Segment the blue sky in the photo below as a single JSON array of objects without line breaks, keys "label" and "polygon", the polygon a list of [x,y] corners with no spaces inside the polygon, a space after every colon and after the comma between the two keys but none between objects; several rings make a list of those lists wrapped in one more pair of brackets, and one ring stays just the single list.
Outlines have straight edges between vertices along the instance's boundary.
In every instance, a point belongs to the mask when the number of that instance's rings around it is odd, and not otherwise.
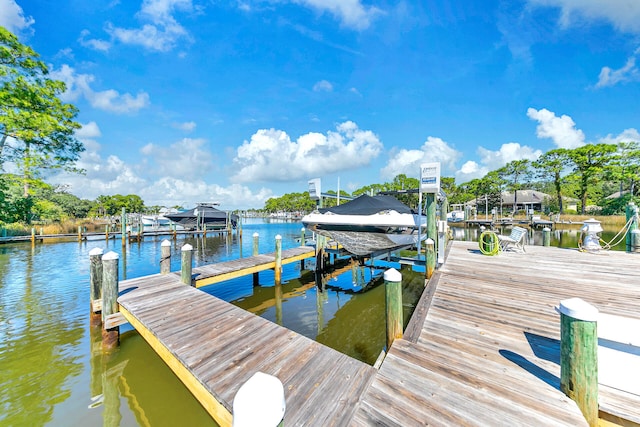
[{"label": "blue sky", "polygon": [[261,207],[268,197],[307,190],[308,179],[321,178],[323,191],[340,188],[349,191],[373,183],[389,181],[400,172],[417,178],[421,162],[441,161],[444,176],[455,176],[458,185],[519,158],[533,159],[549,149],[601,142],[640,141],[640,0],[435,0],[413,1],[343,0],[129,0],[125,1],[43,0],[0,0],[0,24],[17,34],[22,42],[33,47],[50,67],[52,76],[68,83],[63,99],[80,107],[78,121],[84,125],[77,135],[87,149],[78,165],[88,172],[83,176],[61,175],[48,177],[49,181],[68,185],[71,193],[91,200],[102,194],[139,194],[147,205],[192,206],[197,202],[218,201],[226,209]]}]

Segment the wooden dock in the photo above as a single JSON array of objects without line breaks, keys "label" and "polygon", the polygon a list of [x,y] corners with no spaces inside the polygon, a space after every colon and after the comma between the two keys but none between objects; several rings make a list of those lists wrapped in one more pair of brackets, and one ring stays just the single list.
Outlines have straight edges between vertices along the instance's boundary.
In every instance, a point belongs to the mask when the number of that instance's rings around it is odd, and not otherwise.
[{"label": "wooden dock", "polygon": [[[396,340],[378,370],[180,282],[177,274],[155,275],[121,282],[118,301],[123,314],[171,368],[218,423],[231,426],[233,399],[240,386],[258,371],[277,376],[283,384],[287,406],[283,425],[327,426],[490,425],[587,425],[576,404],[560,392],[560,319],[554,308],[561,300],[577,296],[596,306],[601,312],[640,319],[639,256],[620,252],[581,253],[576,250],[528,246],[525,255],[509,251],[493,257],[481,255],[476,243],[455,241],[451,244],[446,263],[429,282],[402,339]],[[602,419],[640,422],[640,397],[601,381],[599,399]],[[199,268],[193,272],[204,280],[221,280],[230,274],[217,267]]]},{"label": "wooden dock", "polygon": [[[234,260],[193,268],[193,279],[196,287],[201,287],[250,274],[275,268],[275,253],[268,253],[245,258],[241,258]],[[300,261],[315,256],[315,248],[308,246],[301,246],[289,249],[282,250],[282,265]]]},{"label": "wooden dock", "polygon": [[[431,280],[402,339],[394,342],[375,379],[365,394],[354,418],[353,425],[378,425],[395,426],[418,425],[587,425],[578,407],[560,391],[560,319],[554,308],[561,300],[577,296],[596,306],[601,312],[640,319],[639,256],[620,252],[582,253],[576,250],[534,246],[527,246],[525,254],[507,252],[493,257],[481,255],[476,243],[455,241],[452,245],[445,265]],[[640,396],[622,392],[601,382],[599,397],[601,418],[640,421]]]}]

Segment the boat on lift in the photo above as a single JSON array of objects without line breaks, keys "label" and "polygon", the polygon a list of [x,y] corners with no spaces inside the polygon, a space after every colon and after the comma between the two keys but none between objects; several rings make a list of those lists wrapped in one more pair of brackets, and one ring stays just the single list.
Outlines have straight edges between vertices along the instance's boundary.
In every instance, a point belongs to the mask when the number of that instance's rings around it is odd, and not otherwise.
[{"label": "boat on lift", "polygon": [[389,251],[418,244],[418,232],[419,216],[408,207],[390,195],[382,195],[372,196],[363,195],[355,199],[339,206],[319,209],[303,217],[302,222],[306,228],[338,242],[346,250],[355,255],[363,256],[382,251]]},{"label": "boat on lift", "polygon": [[216,203],[198,203],[196,207],[188,210],[174,213],[170,213],[163,215],[169,220],[181,226],[185,229],[195,229],[199,226],[209,228],[222,229],[227,227],[230,221],[232,229],[236,227],[239,218],[237,215],[215,208],[220,204]]}]

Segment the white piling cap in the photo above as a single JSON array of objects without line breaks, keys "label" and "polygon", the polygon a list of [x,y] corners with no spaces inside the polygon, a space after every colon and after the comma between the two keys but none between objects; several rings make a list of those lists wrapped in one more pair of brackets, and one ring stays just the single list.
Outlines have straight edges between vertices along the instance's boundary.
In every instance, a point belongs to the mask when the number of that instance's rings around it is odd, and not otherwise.
[{"label": "white piling cap", "polygon": [[89,253],[90,256],[94,256],[103,255],[103,249],[101,248],[95,247],[97,248],[93,248]]},{"label": "white piling cap", "polygon": [[103,261],[108,260],[118,260],[119,258],[119,254],[113,251],[110,251],[103,255],[102,258]]},{"label": "white piling cap", "polygon": [[193,248],[190,244],[186,244],[182,246],[181,251],[192,251],[193,249]]},{"label": "white piling cap", "polygon": [[555,308],[557,312],[578,320],[594,322],[598,321],[598,314],[599,312],[597,308],[583,300],[579,298],[569,298],[561,301],[559,307]]},{"label": "white piling cap", "polygon": [[161,243],[161,247],[171,246],[171,242],[167,239],[164,239]]},{"label": "white piling cap", "polygon": [[551,231],[551,229],[547,227],[545,227],[544,226],[543,231],[547,232]]},{"label": "white piling cap", "polygon": [[280,422],[284,416],[286,405],[284,393],[284,388],[281,382],[277,377],[260,372],[256,372],[249,380],[242,385],[236,394],[233,403],[233,427],[276,427]]},{"label": "white piling cap", "polygon": [[259,237],[259,233],[258,232],[254,232],[253,235],[254,239],[255,238]]},{"label": "white piling cap", "polygon": [[425,240],[425,244],[430,245],[435,244],[435,241],[431,238],[429,238]]},{"label": "white piling cap", "polygon": [[391,282],[401,282],[402,280],[402,274],[394,268],[390,268],[384,272],[384,281]]},{"label": "white piling cap", "polygon": [[282,236],[278,234],[278,235],[275,236],[276,241],[277,240],[281,240],[282,238]]}]

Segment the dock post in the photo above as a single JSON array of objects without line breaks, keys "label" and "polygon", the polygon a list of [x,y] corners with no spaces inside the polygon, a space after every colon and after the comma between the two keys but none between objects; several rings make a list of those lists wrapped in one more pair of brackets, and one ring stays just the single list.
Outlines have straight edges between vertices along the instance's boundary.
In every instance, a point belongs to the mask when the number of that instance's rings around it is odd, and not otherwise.
[{"label": "dock post", "polygon": [[389,350],[394,340],[403,337],[403,317],[402,294],[402,276],[400,272],[393,268],[385,270],[384,277],[385,289],[386,323],[387,351]]},{"label": "dock post", "polygon": [[95,327],[101,326],[102,322],[102,317],[101,310],[98,310],[94,305],[97,301],[102,299],[102,291],[103,269],[102,261],[103,251],[101,248],[94,248],[89,252],[90,260],[90,326]]},{"label": "dock post", "polygon": [[233,401],[233,427],[252,427],[258,425],[275,427],[281,425],[286,409],[285,397],[283,384],[277,377],[267,374],[258,371],[238,389]]},{"label": "dock post", "polygon": [[276,286],[281,285],[282,263],[282,239],[281,235],[276,235],[275,240],[275,282]]},{"label": "dock post", "polygon": [[121,231],[122,245],[125,246],[127,235],[126,237],[127,229],[126,209],[123,207],[121,211]]},{"label": "dock post", "polygon": [[427,220],[427,237],[434,240],[437,239],[436,211],[436,198],[434,193],[426,193],[425,196],[426,222]]},{"label": "dock post", "polygon": [[192,280],[192,255],[193,247],[189,244],[185,244],[181,249],[181,279],[183,283],[194,287]]},{"label": "dock post", "polygon": [[118,279],[118,266],[119,254],[111,251],[102,256],[103,271],[102,288],[102,313],[101,317],[102,323],[102,342],[103,350],[110,351],[119,345],[119,326],[113,328],[107,329],[106,324],[107,317],[118,312],[118,305],[117,301],[119,284]]},{"label": "dock post", "polygon": [[631,251],[634,252],[640,252],[640,229],[635,229],[630,231],[631,237]]},{"label": "dock post", "polygon": [[36,237],[35,229],[33,226],[31,229],[31,239],[32,247],[35,243],[35,235]]},{"label": "dock post", "polygon": [[77,236],[78,242],[82,241],[82,227],[80,226],[78,226],[77,231]]},{"label": "dock post", "polygon": [[579,298],[571,298],[561,301],[556,310],[561,314],[561,390],[578,405],[590,426],[598,426],[598,362],[597,358],[598,346],[597,323],[598,309]]},{"label": "dock post", "polygon": [[165,238],[161,243],[161,248],[160,271],[161,274],[166,274],[170,273],[171,261],[171,242]]},{"label": "dock post", "polygon": [[626,252],[633,252],[634,250],[632,239],[632,231],[638,229],[638,208],[633,202],[629,202],[625,209],[626,217],[626,222],[631,221],[628,232],[626,236]]},{"label": "dock post", "polygon": [[435,242],[432,238],[428,238],[425,242],[426,256],[426,278],[429,279],[431,278],[434,272],[436,264]]},{"label": "dock post", "polygon": [[[301,230],[301,235],[300,239],[301,246],[305,246],[306,244],[306,231],[304,227],[302,227]],[[300,260],[300,270],[303,271],[305,267],[305,262],[304,258]]]},{"label": "dock post", "polygon": [[105,225],[105,240],[109,240],[109,225]]},{"label": "dock post", "polygon": [[[256,257],[259,253],[259,233],[255,232],[253,234],[253,246],[252,255]],[[260,273],[257,272],[253,273],[253,286],[258,286],[259,284],[259,274]]]},{"label": "dock post", "polygon": [[43,231],[43,227],[40,227],[39,231],[39,235],[42,236],[43,236],[44,232]]},{"label": "dock post", "polygon": [[550,246],[551,234],[551,229],[547,227],[544,227],[543,230],[543,246],[548,247]]}]

